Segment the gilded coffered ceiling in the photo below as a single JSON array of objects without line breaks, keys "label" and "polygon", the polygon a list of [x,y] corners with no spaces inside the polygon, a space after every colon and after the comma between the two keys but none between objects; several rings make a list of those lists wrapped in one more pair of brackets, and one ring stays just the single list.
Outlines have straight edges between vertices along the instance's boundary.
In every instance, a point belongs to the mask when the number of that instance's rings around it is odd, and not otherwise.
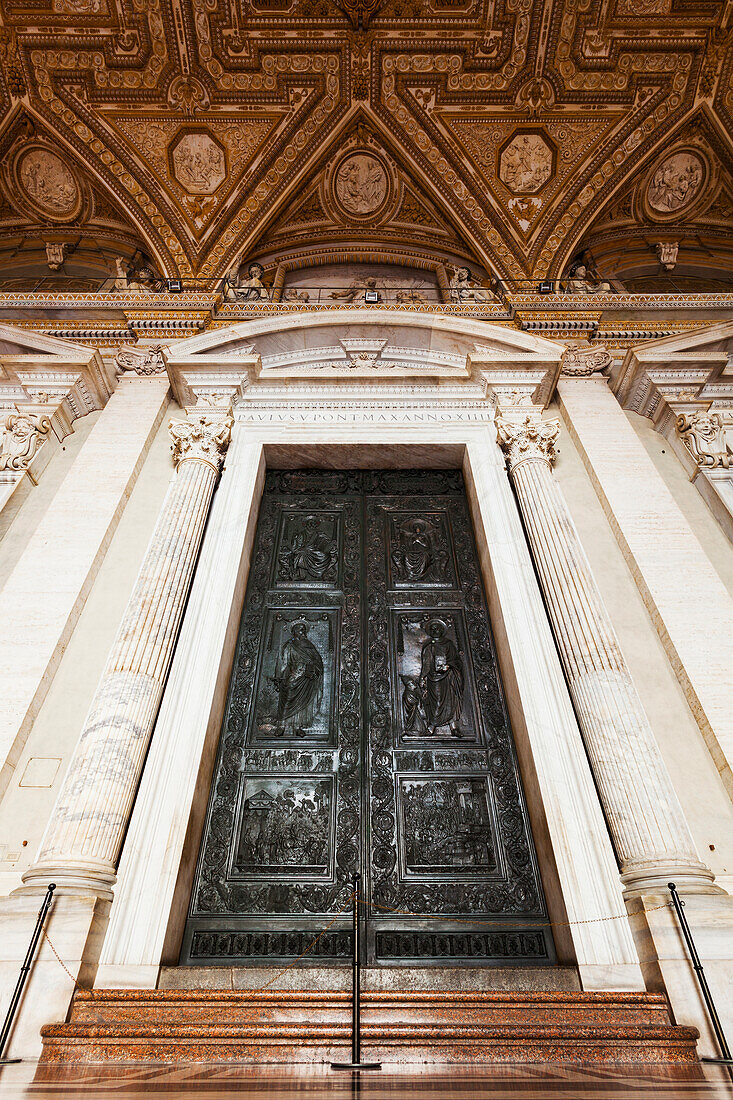
[{"label": "gilded coffered ceiling", "polygon": [[557,276],[588,246],[597,263],[617,269],[624,253],[652,254],[656,242],[689,239],[714,259],[713,268],[733,271],[733,0],[152,0],[2,0],[2,151],[0,225],[6,265],[36,241],[97,252],[108,269],[115,254],[144,253],[162,274],[213,286],[237,261],[257,256],[271,262],[290,254],[335,256],[371,248],[376,255],[465,258],[506,280]]}]

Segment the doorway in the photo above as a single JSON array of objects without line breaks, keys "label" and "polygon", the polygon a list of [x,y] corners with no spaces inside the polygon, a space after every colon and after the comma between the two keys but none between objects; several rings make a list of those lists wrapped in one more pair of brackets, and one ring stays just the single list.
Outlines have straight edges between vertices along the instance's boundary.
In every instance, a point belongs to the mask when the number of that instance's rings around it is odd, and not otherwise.
[{"label": "doorway", "polygon": [[546,965],[555,959],[535,853],[500,679],[462,476],[457,470],[272,471],[268,473],[180,962],[193,965],[273,965],[294,960],[310,946],[302,964],[331,964],[349,957],[351,877],[360,870],[367,914],[366,961],[374,965]]}]

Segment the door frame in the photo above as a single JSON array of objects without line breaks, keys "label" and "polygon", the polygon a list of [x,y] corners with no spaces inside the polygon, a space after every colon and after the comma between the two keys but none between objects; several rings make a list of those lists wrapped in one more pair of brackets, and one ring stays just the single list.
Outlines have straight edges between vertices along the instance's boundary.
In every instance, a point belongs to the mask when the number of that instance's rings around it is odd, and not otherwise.
[{"label": "door frame", "polygon": [[[627,922],[615,860],[501,454],[489,416],[452,412],[398,416],[398,423],[376,423],[367,415],[345,426],[338,423],[250,423],[240,405],[227,463],[215,499],[173,664],[122,857],[114,905],[97,975],[98,986],[155,987],[161,965],[173,965],[178,958],[207,803],[266,468],[407,468],[419,466],[462,468],[506,698],[550,920],[560,925],[553,930],[559,962],[577,965],[584,988],[643,989],[638,958]],[[583,925],[601,915],[620,919]],[[151,835],[164,847],[151,846]]]}]

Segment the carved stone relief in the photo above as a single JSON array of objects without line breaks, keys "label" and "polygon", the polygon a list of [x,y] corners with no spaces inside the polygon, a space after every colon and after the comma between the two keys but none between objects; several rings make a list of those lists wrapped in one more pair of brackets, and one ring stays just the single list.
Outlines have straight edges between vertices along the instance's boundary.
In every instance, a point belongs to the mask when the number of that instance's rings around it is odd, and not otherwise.
[{"label": "carved stone relief", "polygon": [[386,199],[388,191],[388,178],[386,169],[381,160],[369,153],[356,152],[347,156],[337,168],[334,178],[334,193],[337,201],[347,214],[357,217],[363,217],[373,214],[381,208]]},{"label": "carved stone relief", "polygon": [[163,351],[164,345],[158,344],[148,347],[137,347],[133,345],[128,345],[120,349],[115,360],[115,365],[119,373],[132,372],[144,376],[165,373],[166,367]]},{"label": "carved stone relief", "polygon": [[180,185],[191,194],[209,195],[214,193],[226,177],[226,160],[223,148],[207,131],[196,131],[183,134],[171,147],[171,158],[174,176]]},{"label": "carved stone relief", "polygon": [[0,441],[0,471],[25,471],[52,428],[48,417],[23,413],[13,413],[5,418],[4,428]]},{"label": "carved stone relief", "polygon": [[707,468],[731,468],[733,457],[726,443],[724,422],[722,416],[718,413],[699,411],[691,415],[683,414],[678,416],[676,424],[677,430],[682,441],[699,466]]},{"label": "carved stone relief", "polygon": [[53,219],[66,220],[73,216],[77,210],[80,202],[80,190],[72,171],[59,156],[45,148],[37,147],[21,154],[17,164],[17,173],[20,186],[26,198],[46,215]]},{"label": "carved stone relief", "polygon": [[677,212],[690,204],[700,191],[704,177],[704,165],[700,157],[690,152],[683,151],[668,156],[655,171],[648,185],[647,192],[647,200],[650,207],[661,214]]},{"label": "carved stone relief", "polygon": [[534,193],[541,189],[549,179],[552,173],[553,156],[552,151],[542,136],[536,133],[521,133],[515,135],[499,154],[499,177],[509,190],[515,193]]}]

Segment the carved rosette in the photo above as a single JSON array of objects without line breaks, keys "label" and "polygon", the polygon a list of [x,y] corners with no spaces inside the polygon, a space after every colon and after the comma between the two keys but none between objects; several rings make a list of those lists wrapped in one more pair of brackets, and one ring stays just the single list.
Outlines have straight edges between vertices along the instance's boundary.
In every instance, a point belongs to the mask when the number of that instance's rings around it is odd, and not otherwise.
[{"label": "carved rosette", "polygon": [[700,411],[691,415],[681,414],[677,417],[676,427],[682,441],[699,467],[730,469],[732,456],[727,447],[723,418],[720,414]]},{"label": "carved rosette", "polygon": [[0,471],[25,471],[43,443],[51,428],[51,423],[48,417],[34,414],[14,413],[5,418],[3,435],[0,439]]},{"label": "carved rosette", "polygon": [[568,347],[563,353],[561,359],[561,375],[568,377],[588,377],[597,372],[601,372],[608,369],[612,362],[611,356],[605,345],[584,347]]},{"label": "carved rosette", "polygon": [[208,463],[218,475],[221,469],[231,437],[233,422],[232,414],[224,415],[193,415],[189,420],[173,420],[169,428],[173,442],[173,464],[178,468],[182,462],[192,459]]},{"label": "carved rosette", "polygon": [[522,422],[510,422],[499,415],[496,419],[497,440],[506,456],[509,470],[513,471],[520,463],[530,460],[539,460],[551,465],[555,459],[555,448],[560,429],[559,420],[542,421],[539,417],[526,416]]}]

